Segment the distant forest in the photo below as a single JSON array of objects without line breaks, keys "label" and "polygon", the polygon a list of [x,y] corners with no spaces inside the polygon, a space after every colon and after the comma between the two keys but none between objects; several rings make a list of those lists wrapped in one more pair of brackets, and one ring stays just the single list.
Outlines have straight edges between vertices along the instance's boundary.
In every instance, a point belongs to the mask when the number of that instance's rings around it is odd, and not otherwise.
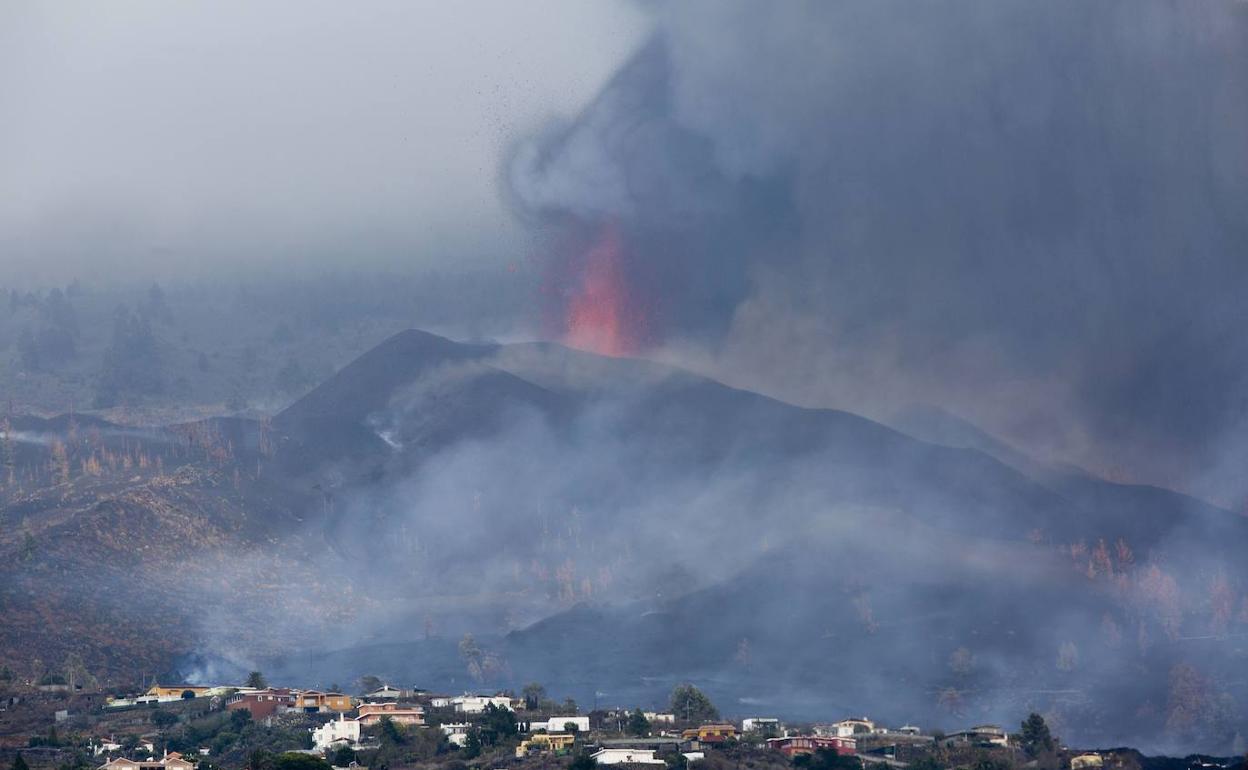
[{"label": "distant forest", "polygon": [[496,274],[441,274],[401,275],[375,274],[326,274],[312,279],[232,281],[169,285],[151,282],[100,288],[80,281],[35,290],[0,287],[0,395],[4,408],[18,414],[98,413],[120,422],[146,422],[216,415],[273,413],[310,389],[346,362],[397,331],[414,327],[437,330],[465,339],[485,338],[514,326],[527,315],[526,292]]}]

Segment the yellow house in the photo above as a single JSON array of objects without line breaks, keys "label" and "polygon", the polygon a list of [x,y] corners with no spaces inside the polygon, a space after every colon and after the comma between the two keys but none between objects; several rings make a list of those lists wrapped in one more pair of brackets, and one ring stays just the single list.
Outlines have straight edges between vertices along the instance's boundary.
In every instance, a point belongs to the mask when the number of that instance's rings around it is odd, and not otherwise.
[{"label": "yellow house", "polygon": [[206,697],[214,688],[209,686],[191,685],[168,685],[170,686],[155,684],[147,691],[146,695],[156,697],[180,697],[184,692],[189,691],[193,692],[196,697]]},{"label": "yellow house", "polygon": [[294,708],[308,712],[347,712],[354,708],[351,697],[340,693],[332,693],[311,690],[297,693]]},{"label": "yellow house", "polygon": [[730,724],[705,724],[697,727],[684,730],[681,736],[686,740],[697,740],[704,743],[717,743],[732,739],[736,739],[738,735],[736,727]]},{"label": "yellow house", "polygon": [[1103,759],[1098,753],[1086,753],[1071,758],[1070,762],[1072,770],[1095,770],[1103,767]]},{"label": "yellow house", "polygon": [[577,737],[570,733],[550,733],[548,734],[535,734],[520,744],[515,753],[516,758],[522,758],[531,753],[547,753],[564,754],[571,750]]}]

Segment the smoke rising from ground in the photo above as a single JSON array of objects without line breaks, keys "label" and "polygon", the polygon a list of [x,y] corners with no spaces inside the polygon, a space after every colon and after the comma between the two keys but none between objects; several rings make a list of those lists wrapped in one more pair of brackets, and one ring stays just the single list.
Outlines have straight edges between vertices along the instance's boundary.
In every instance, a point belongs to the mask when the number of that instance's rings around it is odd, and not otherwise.
[{"label": "smoke rising from ground", "polygon": [[[202,630],[204,667],[241,658],[279,677],[347,681],[369,673],[441,689],[489,689],[538,680],[585,701],[601,691],[620,704],[656,704],[675,681],[692,676],[718,697],[726,713],[740,715],[761,708],[793,720],[866,710],[885,721],[948,728],[986,721],[1008,723],[1032,709],[1065,721],[1063,737],[1073,742],[1131,743],[1155,750],[1215,749],[1234,739],[1243,687],[1232,679],[1234,636],[1248,619],[1235,614],[1246,585],[1236,554],[1245,530],[1233,515],[1176,497],[1157,506],[1149,490],[1116,490],[1091,479],[1092,496],[1079,495],[1080,477],[1039,483],[977,453],[920,443],[852,415],[801,410],[653,364],[591,356],[550,346],[448,346],[443,361],[430,351],[419,375],[366,417],[364,426],[384,438],[320,468],[314,480],[333,497],[323,510],[303,511],[302,546],[318,551],[317,571],[342,577],[263,623],[283,650],[237,649],[235,603],[223,595]],[[1165,674],[1191,661],[1212,684],[1198,689],[1199,728],[1171,722],[1187,713],[1170,703]],[[346,369],[335,393],[353,393],[393,359],[372,357]],[[464,633],[475,635],[490,664],[476,674],[454,647]],[[273,557],[256,553],[257,564],[222,582],[228,595]],[[1209,585],[1222,580],[1231,614],[1221,613]],[[327,430],[314,440],[331,449],[340,437]]]}]

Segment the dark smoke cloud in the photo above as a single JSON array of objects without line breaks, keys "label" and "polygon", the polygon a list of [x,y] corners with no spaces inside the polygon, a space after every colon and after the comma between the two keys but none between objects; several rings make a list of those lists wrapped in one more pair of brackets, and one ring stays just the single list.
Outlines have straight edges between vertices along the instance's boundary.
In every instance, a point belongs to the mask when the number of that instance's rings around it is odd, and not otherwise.
[{"label": "dark smoke cloud", "polygon": [[555,234],[553,251],[566,260],[568,235],[618,222],[631,283],[649,298],[651,338],[688,357],[710,340],[706,369],[802,403],[842,405],[882,417],[913,401],[940,402],[1041,453],[1138,478],[1186,487],[1237,505],[1245,494],[1225,467],[1245,436],[1245,289],[1248,282],[1248,5],[1229,2],[960,2],[933,4],[864,1],[828,3],[683,3],[662,6],[656,35],[575,120],[551,129],[513,152],[508,180],[516,209]]}]

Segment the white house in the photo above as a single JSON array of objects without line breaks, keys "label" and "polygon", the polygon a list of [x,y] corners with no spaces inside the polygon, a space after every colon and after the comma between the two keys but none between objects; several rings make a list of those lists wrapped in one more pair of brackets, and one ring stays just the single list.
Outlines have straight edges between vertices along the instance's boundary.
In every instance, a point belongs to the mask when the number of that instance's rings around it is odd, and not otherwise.
[{"label": "white house", "polygon": [[852,737],[865,734],[876,734],[884,732],[883,728],[879,728],[874,722],[866,717],[844,719],[831,725],[816,725],[815,730],[816,735],[838,737]]},{"label": "white house", "polygon": [[675,715],[671,713],[660,713],[647,711],[642,714],[651,725],[662,724],[675,724]]},{"label": "white house", "polygon": [[756,732],[762,733],[776,737],[784,737],[784,727],[778,718],[772,718],[755,717],[742,719],[742,733]]},{"label": "white house", "polygon": [[471,727],[471,723],[447,723],[440,726],[441,731],[446,735],[449,742],[462,748],[466,745],[468,732]]},{"label": "white house", "polygon": [[[449,704],[457,713],[476,714],[484,712],[487,706],[492,704],[497,708],[512,708],[512,699],[507,696],[482,696],[466,694],[449,699]],[[437,705],[436,701],[433,705]]]},{"label": "white house", "polygon": [[544,730],[548,733],[565,732],[567,723],[575,724],[577,732],[590,732],[589,716],[574,716],[561,716],[551,717],[547,720],[530,722],[530,731]]},{"label": "white house", "polygon": [[95,746],[93,752],[95,756],[99,756],[100,754],[109,753],[120,751],[122,747],[121,744],[116,742],[113,738],[110,738],[102,741]]},{"label": "white house", "polygon": [[406,697],[410,697],[410,693],[385,683],[381,688],[368,693],[364,697],[370,700],[378,700],[383,699],[398,700]]},{"label": "white house", "polygon": [[327,751],[337,743],[345,742],[354,744],[359,742],[361,734],[360,721],[353,719],[347,720],[344,714],[340,713],[339,718],[312,730],[314,748],[323,752]]},{"label": "white house", "polygon": [[647,764],[666,765],[665,761],[654,757],[654,750],[647,750],[627,748],[603,748],[591,755],[598,765],[629,764]]}]

